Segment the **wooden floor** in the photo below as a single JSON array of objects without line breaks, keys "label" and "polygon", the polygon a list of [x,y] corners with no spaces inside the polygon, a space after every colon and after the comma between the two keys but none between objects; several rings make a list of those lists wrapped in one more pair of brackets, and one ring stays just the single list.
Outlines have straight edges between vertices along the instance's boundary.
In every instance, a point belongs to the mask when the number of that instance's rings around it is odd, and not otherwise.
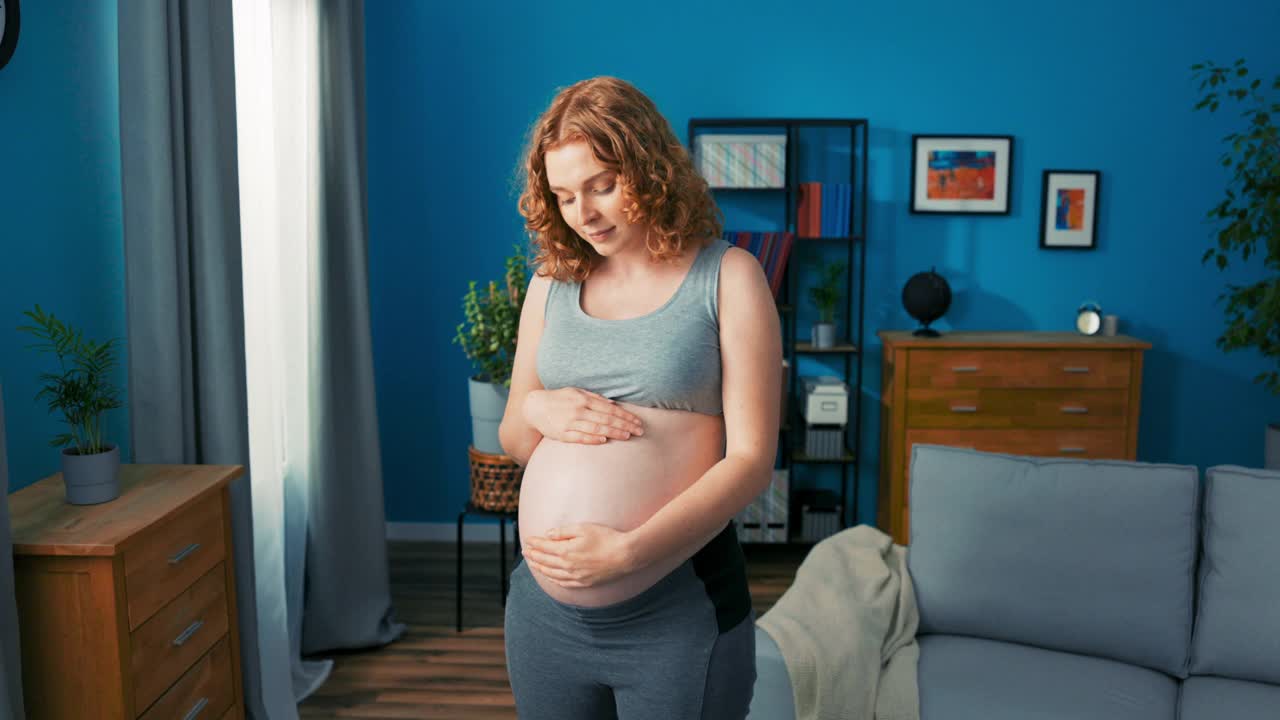
[{"label": "wooden floor", "polygon": [[[505,664],[498,544],[466,544],[463,589],[463,633],[455,632],[455,552],[453,543],[391,542],[389,548],[392,592],[397,618],[409,627],[403,638],[379,650],[331,655],[336,663],[330,679],[298,708],[305,720],[346,718],[377,719],[414,719],[514,720],[516,716]],[[749,546],[747,550],[749,583],[757,618],[767,611],[791,583],[806,549],[801,547]]]}]

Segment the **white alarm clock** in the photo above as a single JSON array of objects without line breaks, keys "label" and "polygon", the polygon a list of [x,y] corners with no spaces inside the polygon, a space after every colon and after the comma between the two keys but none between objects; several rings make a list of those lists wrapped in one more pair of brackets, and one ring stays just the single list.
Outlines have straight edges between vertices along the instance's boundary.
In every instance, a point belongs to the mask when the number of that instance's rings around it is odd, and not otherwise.
[{"label": "white alarm clock", "polygon": [[1102,327],[1102,308],[1095,302],[1090,301],[1084,303],[1078,308],[1076,322],[1076,328],[1081,334],[1088,335],[1094,335],[1098,334]]}]

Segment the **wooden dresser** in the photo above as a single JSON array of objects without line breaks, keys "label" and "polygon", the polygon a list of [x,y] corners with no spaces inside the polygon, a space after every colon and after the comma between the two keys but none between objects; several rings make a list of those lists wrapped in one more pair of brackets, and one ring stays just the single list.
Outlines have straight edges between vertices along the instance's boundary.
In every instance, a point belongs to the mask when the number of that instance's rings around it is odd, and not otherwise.
[{"label": "wooden dresser", "polygon": [[909,331],[881,331],[882,357],[881,433],[878,526],[900,544],[909,544],[909,463],[912,444],[924,443],[966,447],[987,451],[1029,455],[1136,459],[1143,353],[1151,344],[1127,336],[1085,336],[1075,333],[1041,332],[951,332],[937,338],[914,337]]},{"label": "wooden dresser", "polygon": [[242,466],[121,465],[121,497],[93,507],[66,505],[61,473],[9,495],[25,702],[29,718],[227,720],[244,718],[231,535],[229,482],[243,473]]}]

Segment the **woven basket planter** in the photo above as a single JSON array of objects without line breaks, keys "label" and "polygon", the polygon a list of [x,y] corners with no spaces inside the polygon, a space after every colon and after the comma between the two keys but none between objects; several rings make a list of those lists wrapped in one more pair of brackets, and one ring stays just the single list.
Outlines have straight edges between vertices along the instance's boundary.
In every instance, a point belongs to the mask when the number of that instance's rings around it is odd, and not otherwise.
[{"label": "woven basket planter", "polygon": [[515,512],[518,507],[520,485],[524,469],[507,455],[486,453],[476,450],[474,446],[469,446],[471,489],[471,503],[481,509],[498,512]]}]

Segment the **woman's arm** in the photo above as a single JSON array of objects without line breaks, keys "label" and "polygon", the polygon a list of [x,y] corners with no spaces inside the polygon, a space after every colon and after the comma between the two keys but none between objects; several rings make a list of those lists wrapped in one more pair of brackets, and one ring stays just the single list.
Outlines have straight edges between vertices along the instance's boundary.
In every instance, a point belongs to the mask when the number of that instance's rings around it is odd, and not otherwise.
[{"label": "woman's arm", "polygon": [[726,456],[641,525],[626,534],[631,567],[637,569],[690,548],[699,548],[724,528],[728,521],[760,495],[771,483],[778,441],[782,348],[777,306],[758,259],[738,248],[731,248],[723,257],[718,295]]},{"label": "woman's arm", "polygon": [[516,350],[507,404],[499,428],[499,440],[505,452],[522,467],[526,465],[535,448],[544,436],[525,421],[522,410],[524,402],[530,392],[544,389],[536,374],[536,356],[544,324],[545,306],[550,284],[550,278],[540,276],[535,273],[530,282],[521,311]]}]

